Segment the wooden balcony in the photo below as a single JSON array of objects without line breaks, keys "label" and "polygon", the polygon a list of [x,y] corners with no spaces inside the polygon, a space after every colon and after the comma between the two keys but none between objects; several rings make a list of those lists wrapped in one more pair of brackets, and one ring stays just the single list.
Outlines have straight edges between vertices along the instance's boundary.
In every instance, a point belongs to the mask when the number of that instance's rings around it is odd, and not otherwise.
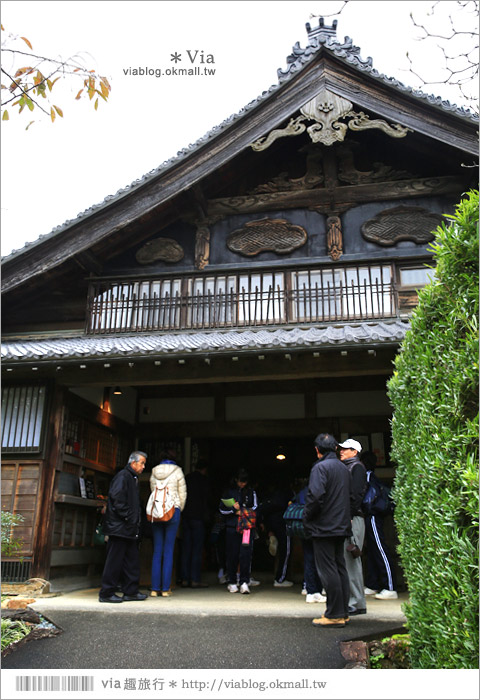
[{"label": "wooden balcony", "polygon": [[394,284],[393,270],[390,264],[273,270],[258,270],[234,273],[200,274],[152,279],[102,280],[92,282],[89,289],[86,334],[111,334],[173,330],[234,328],[357,321],[389,318],[397,316],[397,296]]}]

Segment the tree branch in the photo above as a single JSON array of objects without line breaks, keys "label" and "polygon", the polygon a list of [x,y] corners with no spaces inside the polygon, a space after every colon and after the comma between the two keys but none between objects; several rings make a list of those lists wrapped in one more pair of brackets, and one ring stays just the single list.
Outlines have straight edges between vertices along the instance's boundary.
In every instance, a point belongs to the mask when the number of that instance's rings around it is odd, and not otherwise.
[{"label": "tree branch", "polygon": [[[11,76],[8,73],[3,67],[2,72],[14,83],[23,95],[27,95],[28,99],[29,99],[42,111],[49,116],[48,110],[47,112],[32,96],[26,94],[30,91],[38,86],[34,85],[26,90]],[[20,96],[18,94],[14,94],[8,101],[2,102],[2,106],[9,103],[15,99],[20,99]]]}]

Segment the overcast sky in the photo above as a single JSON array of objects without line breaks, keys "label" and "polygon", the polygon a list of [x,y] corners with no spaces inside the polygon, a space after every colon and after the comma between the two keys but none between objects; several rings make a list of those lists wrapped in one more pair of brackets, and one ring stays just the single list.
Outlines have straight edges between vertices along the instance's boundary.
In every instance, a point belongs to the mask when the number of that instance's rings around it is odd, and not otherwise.
[{"label": "overcast sky", "polygon": [[[73,101],[79,88],[77,84],[60,89],[55,99],[66,115],[53,124],[38,112],[25,118],[12,116],[10,122],[2,122],[2,256],[20,248],[133,182],[170,158],[277,83],[277,68],[286,68],[286,58],[297,40],[303,48],[307,45],[305,23],[318,24],[310,15],[324,15],[329,25],[344,3],[335,1],[205,1],[29,2],[21,0],[2,0],[2,39],[8,32],[29,38],[36,54],[67,58],[81,52],[88,68],[96,68],[109,79],[113,90],[108,104],[102,103],[96,113],[90,104]],[[425,20],[434,2],[371,2],[351,0],[338,17],[337,38],[348,36],[361,48],[361,58],[372,57],[374,68],[413,87],[419,83],[408,72],[407,50],[423,73],[437,71],[442,59],[431,44],[414,40],[418,36],[409,15]],[[215,68],[215,75],[165,76],[175,52],[182,55],[183,65]],[[459,97],[443,86],[423,89],[461,105]],[[430,22],[455,10],[458,3],[443,1]],[[133,75],[137,68],[162,69],[162,77]],[[38,121],[25,132],[25,127],[33,116]]]}]

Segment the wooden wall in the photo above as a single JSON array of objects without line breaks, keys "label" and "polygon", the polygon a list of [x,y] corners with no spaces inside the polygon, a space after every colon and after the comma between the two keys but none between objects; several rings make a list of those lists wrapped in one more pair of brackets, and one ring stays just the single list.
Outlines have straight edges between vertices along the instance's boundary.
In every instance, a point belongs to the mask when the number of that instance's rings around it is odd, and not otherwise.
[{"label": "wooden wall", "polygon": [[2,509],[23,516],[24,521],[13,529],[15,538],[22,540],[22,547],[17,554],[27,557],[32,556],[34,548],[38,518],[38,511],[41,476],[44,465],[42,460],[22,460],[18,461],[2,461],[1,475],[2,479],[1,489],[2,503]]}]

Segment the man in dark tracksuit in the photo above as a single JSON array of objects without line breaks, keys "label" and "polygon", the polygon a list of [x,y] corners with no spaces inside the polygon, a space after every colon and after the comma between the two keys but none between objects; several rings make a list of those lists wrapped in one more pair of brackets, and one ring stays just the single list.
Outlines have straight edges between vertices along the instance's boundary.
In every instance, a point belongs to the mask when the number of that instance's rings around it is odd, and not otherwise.
[{"label": "man in dark tracksuit", "polygon": [[349,582],[344,556],[344,542],[346,537],[351,535],[350,505],[351,497],[351,476],[349,470],[336,456],[337,442],[334,437],[328,434],[319,434],[314,443],[318,458],[311,471],[305,504],[303,521],[305,530],[312,538],[317,570],[326,590],[327,602],[324,616],[313,620],[313,624],[320,626],[343,627],[348,620]]},{"label": "man in dark tracksuit", "polygon": [[287,534],[285,521],[283,515],[294,494],[288,486],[279,485],[278,488],[274,488],[267,498],[259,505],[257,512],[257,517],[264,527],[267,533],[273,533],[276,538],[278,543],[277,553],[277,564],[273,587],[289,587],[293,586],[293,582],[286,579],[287,570],[290,554],[291,539]]},{"label": "man in dark tracksuit", "polygon": [[[99,595],[99,602],[119,603],[124,601],[143,600],[147,598],[146,594],[139,593],[140,566],[139,547],[139,541],[141,522],[141,506],[138,483],[138,476],[144,471],[147,454],[137,451],[130,455],[127,466],[115,475],[110,485],[104,522],[103,531],[108,537],[106,558]],[[123,598],[115,594],[119,583],[122,579]]]}]

